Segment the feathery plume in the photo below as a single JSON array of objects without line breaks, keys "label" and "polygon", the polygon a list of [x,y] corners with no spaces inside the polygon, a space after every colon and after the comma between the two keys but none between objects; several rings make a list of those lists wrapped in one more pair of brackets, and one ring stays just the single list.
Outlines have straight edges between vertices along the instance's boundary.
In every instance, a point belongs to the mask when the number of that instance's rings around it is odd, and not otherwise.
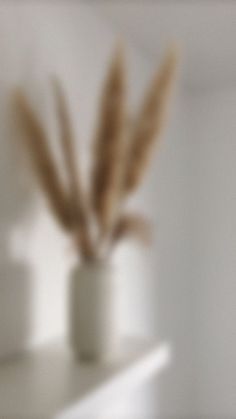
[{"label": "feathery plume", "polygon": [[127,160],[127,171],[124,182],[124,193],[125,195],[134,190],[138,185],[149,162],[155,141],[159,139],[161,133],[166,119],[167,107],[170,93],[173,82],[175,78],[177,59],[177,49],[172,47],[168,52],[160,69],[154,78],[149,89],[145,100],[137,118],[131,137],[131,142]]},{"label": "feathery plume", "polygon": [[89,258],[93,256],[93,248],[89,232],[88,213],[88,209],[85,203],[85,197],[83,193],[80,180],[80,176],[77,165],[75,147],[74,148],[72,128],[69,116],[68,106],[67,106],[65,94],[61,84],[58,78],[54,77],[52,79],[53,88],[56,101],[57,113],[60,130],[60,139],[69,183],[70,199],[71,211],[74,222],[74,227],[77,231],[76,238],[77,238],[79,247],[82,254],[85,258]]},{"label": "feathery plume", "polygon": [[113,231],[111,241],[113,246],[121,240],[127,237],[132,237],[140,241],[145,244],[150,244],[151,240],[151,229],[149,221],[144,217],[140,215],[134,214],[128,214],[126,215],[122,215],[118,221]]},{"label": "feathery plume", "polygon": [[19,88],[14,91],[14,104],[19,117],[19,120],[23,129],[23,139],[29,152],[32,164],[42,189],[46,196],[52,210],[58,221],[64,229],[71,230],[72,226],[72,221],[69,200],[63,185],[60,180],[56,166],[47,143],[47,136],[44,130],[34,114],[22,91]]},{"label": "feathery plume", "polygon": [[125,103],[125,83],[124,64],[123,51],[120,46],[116,51],[104,88],[102,99],[99,123],[95,145],[94,165],[92,175],[92,200],[94,209],[102,231],[106,232],[109,228],[113,220],[118,198],[121,192],[125,138],[124,134],[126,126]]}]

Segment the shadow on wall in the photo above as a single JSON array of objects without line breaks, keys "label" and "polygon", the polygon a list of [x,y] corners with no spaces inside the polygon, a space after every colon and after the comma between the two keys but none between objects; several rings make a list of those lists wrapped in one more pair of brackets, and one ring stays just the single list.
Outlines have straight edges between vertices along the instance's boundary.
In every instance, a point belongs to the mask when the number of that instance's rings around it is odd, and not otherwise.
[{"label": "shadow on wall", "polygon": [[30,272],[29,268],[26,263],[15,258],[10,245],[11,235],[24,218],[30,208],[31,196],[30,190],[27,191],[23,186],[20,169],[20,159],[14,144],[15,138],[14,131],[16,126],[12,107],[10,101],[10,89],[0,85],[0,192],[0,358],[6,357],[22,350],[26,347],[31,332],[32,312],[31,308],[32,294]]}]

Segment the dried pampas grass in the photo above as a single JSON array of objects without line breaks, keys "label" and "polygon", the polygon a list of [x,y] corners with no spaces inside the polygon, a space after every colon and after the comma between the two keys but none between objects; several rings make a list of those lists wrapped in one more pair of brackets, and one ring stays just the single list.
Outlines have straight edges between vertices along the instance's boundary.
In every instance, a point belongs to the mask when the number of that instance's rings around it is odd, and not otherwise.
[{"label": "dried pampas grass", "polygon": [[[128,116],[126,112],[126,88],[123,49],[119,47],[115,52],[103,91],[97,133],[95,140],[92,171],[90,179],[90,201],[83,190],[81,175],[78,167],[67,103],[64,91],[58,79],[53,78],[53,85],[57,114],[60,130],[60,144],[63,154],[68,183],[64,185],[61,180],[48,143],[48,138],[20,89],[14,92],[15,105],[21,120],[25,142],[40,184],[49,202],[54,214],[61,226],[75,238],[77,248],[84,260],[91,261],[107,255],[119,241],[127,237],[133,237],[146,244],[150,243],[151,236],[149,223],[142,215],[130,214],[123,214],[123,205],[126,197],[139,185],[151,157],[155,140],[159,139],[165,120],[170,91],[175,77],[177,57],[176,50],[172,48],[168,53],[159,71],[153,80],[142,107],[136,119],[128,126]],[[91,226],[91,220],[96,222],[96,229]],[[89,205],[91,200],[91,209]]]},{"label": "dried pampas grass", "polygon": [[124,60],[122,47],[120,45],[116,50],[107,79],[105,83],[101,104],[99,124],[95,141],[94,160],[94,165],[92,173],[92,200],[94,209],[102,232],[107,232],[113,220],[115,209],[119,195],[121,191],[121,186],[123,169],[125,129],[126,125],[125,100],[125,81]]},{"label": "dried pampas grass", "polygon": [[134,214],[128,214],[120,217],[113,231],[111,240],[113,245],[117,244],[120,241],[125,238],[132,238],[136,239],[146,245],[151,243],[151,227],[149,221],[144,217],[140,215]]},{"label": "dried pampas grass", "polygon": [[53,88],[56,101],[58,121],[60,126],[60,137],[65,164],[68,177],[70,201],[70,206],[72,218],[73,218],[75,234],[75,239],[78,243],[82,253],[85,258],[93,257],[94,251],[89,232],[88,207],[86,209],[86,200],[82,190],[81,179],[81,174],[79,173],[77,165],[76,152],[74,145],[72,129],[64,91],[58,78],[54,77],[52,80]]},{"label": "dried pampas grass", "polygon": [[48,145],[48,140],[46,134],[31,108],[22,91],[18,88],[14,93],[14,104],[18,114],[23,132],[23,138],[30,157],[36,175],[41,186],[44,191],[51,208],[58,221],[65,230],[70,231],[72,228],[72,220],[69,202],[69,198],[61,181],[55,163]]},{"label": "dried pampas grass", "polygon": [[152,82],[142,107],[136,119],[136,124],[134,124],[133,132],[131,136],[129,153],[127,159],[127,170],[124,182],[124,193],[125,195],[133,191],[139,184],[151,157],[154,144],[159,138],[166,121],[167,106],[169,101],[169,97],[172,85],[175,78],[177,59],[177,49],[173,46],[168,52],[162,65]]}]

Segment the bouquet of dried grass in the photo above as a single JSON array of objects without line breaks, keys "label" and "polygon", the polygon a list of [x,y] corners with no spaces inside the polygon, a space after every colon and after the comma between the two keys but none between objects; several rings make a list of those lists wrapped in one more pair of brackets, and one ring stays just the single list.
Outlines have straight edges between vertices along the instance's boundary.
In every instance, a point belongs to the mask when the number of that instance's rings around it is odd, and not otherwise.
[{"label": "bouquet of dried grass", "polygon": [[[105,255],[101,255],[101,249],[106,252],[113,248],[119,241],[127,236],[132,236],[146,243],[150,241],[150,226],[147,220],[142,216],[133,214],[126,214],[123,209],[126,197],[136,189],[140,183],[147,167],[156,142],[160,137],[166,116],[171,88],[175,77],[177,57],[176,50],[172,48],[168,52],[161,67],[155,76],[152,82],[139,112],[132,125],[131,129],[127,130],[128,115],[126,109],[126,85],[123,49],[119,46],[115,53],[105,83],[101,100],[99,121],[96,134],[90,183],[92,188],[87,195],[83,189],[82,181],[74,148],[73,134],[65,94],[58,79],[53,78],[53,87],[60,133],[60,143],[63,154],[67,178],[66,186],[62,181],[61,177],[50,147],[46,132],[39,122],[24,94],[19,88],[14,91],[15,105],[20,118],[25,146],[29,153],[34,171],[51,208],[57,220],[65,231],[73,236],[79,253],[84,260],[94,260]],[[97,227],[96,231],[92,230],[91,225],[94,217]]]}]

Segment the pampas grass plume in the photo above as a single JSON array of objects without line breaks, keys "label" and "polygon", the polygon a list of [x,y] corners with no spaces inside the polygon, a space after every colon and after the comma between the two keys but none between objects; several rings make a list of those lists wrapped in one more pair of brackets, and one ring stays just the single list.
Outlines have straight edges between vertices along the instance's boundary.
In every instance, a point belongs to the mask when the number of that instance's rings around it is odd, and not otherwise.
[{"label": "pampas grass plume", "polygon": [[95,143],[94,164],[92,175],[92,201],[95,212],[102,231],[107,231],[111,225],[114,212],[120,192],[122,177],[122,167],[124,155],[124,133],[126,126],[125,103],[125,78],[123,48],[120,44],[116,50],[105,84],[102,97],[99,124]]},{"label": "pampas grass plume", "polygon": [[131,137],[129,154],[127,160],[127,172],[124,184],[124,194],[127,194],[131,192],[138,186],[149,163],[155,142],[159,139],[165,125],[170,93],[175,78],[178,53],[177,47],[173,45],[168,51],[159,71],[156,74],[152,82],[148,91],[142,107],[137,117]]},{"label": "pampas grass plume", "polygon": [[71,230],[72,226],[72,221],[71,217],[69,200],[63,185],[60,179],[55,163],[48,145],[47,136],[41,125],[34,114],[29,103],[26,99],[20,88],[19,88],[14,91],[14,105],[18,115],[23,131],[23,135],[22,137],[26,144],[26,148],[29,152],[34,171],[41,186],[46,196],[52,210],[57,220],[65,230]]},{"label": "pampas grass plume", "polygon": [[62,86],[58,78],[53,77],[52,82],[57,108],[57,113],[60,130],[60,137],[65,166],[68,177],[70,196],[70,204],[71,212],[74,224],[74,233],[76,242],[79,247],[82,254],[86,259],[92,256],[94,252],[89,232],[88,209],[85,204],[86,200],[81,185],[81,176],[77,166],[76,151],[74,145],[71,122],[70,121],[68,108],[64,91]]},{"label": "pampas grass plume", "polygon": [[113,245],[117,244],[120,241],[125,238],[130,238],[128,237],[134,238],[138,240],[144,244],[150,244],[151,240],[151,229],[149,221],[144,217],[140,215],[136,214],[125,214],[120,217],[113,231],[112,237],[112,241]]}]

